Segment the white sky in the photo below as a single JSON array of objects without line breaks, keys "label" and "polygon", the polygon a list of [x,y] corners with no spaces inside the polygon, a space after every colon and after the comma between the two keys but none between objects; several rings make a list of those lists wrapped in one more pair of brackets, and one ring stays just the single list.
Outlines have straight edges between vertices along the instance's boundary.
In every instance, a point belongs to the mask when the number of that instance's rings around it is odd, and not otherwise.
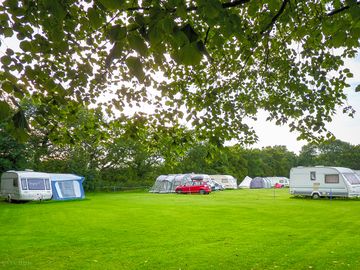
[{"label": "white sky", "polygon": [[[355,92],[355,88],[360,82],[360,55],[359,53],[355,59],[349,59],[345,60],[345,65],[351,70],[355,77],[349,79],[348,82],[351,86],[346,92],[348,99],[348,104],[352,106],[356,111],[354,118],[349,117],[343,114],[340,107],[337,114],[334,118],[332,122],[326,125],[329,130],[336,136],[336,138],[355,145],[360,144],[360,92]],[[297,141],[298,133],[291,133],[287,126],[276,126],[273,122],[265,122],[266,116],[265,112],[258,115],[258,121],[255,123],[254,128],[260,140],[252,147],[259,148],[267,146],[284,145],[291,151],[298,153],[303,145],[308,143],[305,141]]]}]

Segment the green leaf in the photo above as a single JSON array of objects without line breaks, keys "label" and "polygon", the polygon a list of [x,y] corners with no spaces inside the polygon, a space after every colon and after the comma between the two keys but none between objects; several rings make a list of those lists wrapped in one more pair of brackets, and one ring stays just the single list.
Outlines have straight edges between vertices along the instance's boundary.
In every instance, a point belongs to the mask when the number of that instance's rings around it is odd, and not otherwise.
[{"label": "green leaf", "polygon": [[18,111],[18,112],[14,114],[13,118],[12,118],[14,126],[17,128],[22,129],[29,129],[29,128],[24,112],[21,110]]},{"label": "green leaf", "polygon": [[189,41],[187,37],[183,31],[176,31],[173,36],[174,37],[174,41],[176,45],[175,46],[179,47],[183,47],[185,45],[189,43]]},{"label": "green leaf", "polygon": [[206,0],[205,2],[204,0],[204,4],[201,8],[203,15],[204,16],[208,18],[213,19],[217,18],[220,15],[223,8],[220,2],[216,0]]},{"label": "green leaf", "polygon": [[148,49],[143,38],[139,35],[137,33],[133,33],[127,37],[130,47],[136,51],[142,56],[147,56]]},{"label": "green leaf", "polygon": [[150,29],[149,34],[149,40],[152,46],[156,46],[162,42],[164,38],[164,34],[161,28],[156,25]]},{"label": "green leaf", "polygon": [[5,92],[10,93],[12,93],[14,89],[13,84],[7,81],[6,81],[2,83],[2,88]]},{"label": "green leaf", "polygon": [[199,50],[196,42],[192,42],[194,43],[187,44],[179,50],[178,55],[179,62],[185,65],[195,65],[199,64],[202,58],[202,55]]},{"label": "green leaf", "polygon": [[0,121],[3,121],[10,117],[12,112],[11,111],[11,107],[4,101],[0,101]]},{"label": "green leaf", "polygon": [[5,29],[3,33],[5,37],[12,37],[13,35],[13,30],[9,28]]},{"label": "green leaf", "polygon": [[355,91],[356,92],[360,92],[360,84],[356,86]]},{"label": "green leaf", "polygon": [[27,41],[22,41],[19,46],[20,46],[21,49],[25,52],[32,52],[33,47],[31,42]]},{"label": "green leaf", "polygon": [[183,4],[179,6],[178,6],[176,10],[176,16],[177,16],[184,19],[187,17],[187,11],[186,6],[187,5]]},{"label": "green leaf", "polygon": [[123,7],[124,1],[122,0],[99,0],[100,3],[105,7],[110,10],[114,10],[119,9]]},{"label": "green leaf", "polygon": [[139,58],[130,56],[132,57],[127,58],[126,61],[127,67],[129,68],[130,74],[136,77],[141,84],[145,79],[145,73],[144,73],[142,64]]},{"label": "green leaf", "polygon": [[122,25],[114,25],[116,26],[112,26],[108,31],[107,35],[110,40],[110,41],[114,42],[123,40],[126,37],[127,33],[126,28],[121,26]]},{"label": "green leaf", "polygon": [[7,66],[11,64],[11,57],[7,56],[3,56],[1,59],[1,63],[5,66]]},{"label": "green leaf", "polygon": [[102,18],[99,13],[99,10],[97,10],[93,8],[89,8],[88,11],[88,18],[92,27],[95,29],[96,29],[102,26],[103,22]]},{"label": "green leaf", "polygon": [[336,32],[333,36],[333,44],[335,47],[339,47],[344,45],[346,40],[346,32],[345,34],[344,30],[340,30]]},{"label": "green leaf", "polygon": [[160,26],[163,31],[168,34],[172,33],[174,28],[174,22],[172,18],[168,16],[163,19],[159,21]]},{"label": "green leaf", "polygon": [[5,22],[9,21],[9,18],[7,14],[5,13],[1,13],[0,16],[0,22]]},{"label": "green leaf", "polygon": [[66,15],[66,11],[60,1],[56,0],[42,0],[44,6],[56,19],[60,21],[63,20]]}]

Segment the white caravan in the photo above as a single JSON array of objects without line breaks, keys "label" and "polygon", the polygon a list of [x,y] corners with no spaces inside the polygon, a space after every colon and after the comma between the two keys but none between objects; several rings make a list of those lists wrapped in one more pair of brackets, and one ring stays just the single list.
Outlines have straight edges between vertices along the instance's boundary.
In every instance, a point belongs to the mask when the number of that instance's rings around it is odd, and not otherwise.
[{"label": "white caravan", "polygon": [[360,177],[351,169],[339,167],[332,167],[316,166],[314,167],[298,167],[290,169],[290,194],[295,195],[312,196],[313,199],[323,196],[336,197],[356,197],[360,196]]},{"label": "white caravan", "polygon": [[233,176],[229,175],[210,175],[211,179],[220,184],[226,189],[237,189],[237,181]]},{"label": "white caravan", "polygon": [[7,171],[2,174],[1,179],[1,186],[0,195],[5,198],[10,202],[14,200],[17,201],[44,200],[51,199],[52,193],[50,183],[50,175],[46,173],[37,172],[29,171]]},{"label": "white caravan", "polygon": [[265,177],[271,182],[271,186],[273,187],[277,184],[279,184],[283,187],[289,187],[289,179],[285,177]]}]

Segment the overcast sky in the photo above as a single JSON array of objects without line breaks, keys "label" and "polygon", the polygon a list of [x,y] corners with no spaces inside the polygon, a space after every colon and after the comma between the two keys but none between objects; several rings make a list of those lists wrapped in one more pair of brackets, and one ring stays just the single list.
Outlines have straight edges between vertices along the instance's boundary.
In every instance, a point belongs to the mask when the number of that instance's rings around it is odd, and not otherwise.
[{"label": "overcast sky", "polygon": [[[348,99],[348,104],[352,106],[356,111],[354,118],[349,117],[343,114],[341,108],[339,108],[338,112],[331,123],[327,124],[328,129],[335,135],[337,139],[348,142],[355,145],[360,144],[360,92],[355,92],[355,88],[360,82],[360,55],[359,53],[355,59],[347,60],[345,61],[345,65],[351,70],[355,77],[349,79],[348,82],[351,86],[346,92]],[[257,121],[254,126],[255,129],[259,138],[259,142],[253,146],[259,148],[266,146],[284,145],[287,146],[288,150],[298,153],[303,145],[308,143],[305,141],[297,141],[296,136],[297,138],[298,133],[290,133],[289,129],[286,125],[280,127],[270,122],[265,122],[266,114],[260,113]]]}]

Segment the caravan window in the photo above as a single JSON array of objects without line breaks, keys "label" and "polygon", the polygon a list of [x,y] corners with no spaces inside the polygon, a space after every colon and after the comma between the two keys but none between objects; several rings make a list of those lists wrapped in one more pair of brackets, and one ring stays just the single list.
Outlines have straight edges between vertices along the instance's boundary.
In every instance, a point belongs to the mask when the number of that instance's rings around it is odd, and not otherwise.
[{"label": "caravan window", "polygon": [[356,185],[360,184],[360,180],[359,177],[356,177],[358,176],[352,173],[347,173],[345,174],[344,175],[348,182],[352,185]]},{"label": "caravan window", "polygon": [[325,183],[339,183],[339,175],[337,174],[328,174],[330,175],[325,175]]},{"label": "caravan window", "polygon": [[310,179],[313,181],[317,180],[316,179],[316,172],[315,171],[311,171],[310,174]]},{"label": "caravan window", "polygon": [[28,186],[29,190],[45,190],[45,188],[44,179],[40,178],[30,178],[26,179],[28,180]]},{"label": "caravan window", "polygon": [[21,182],[22,190],[27,190],[28,188],[27,189],[27,184],[26,179],[21,179]]},{"label": "caravan window", "polygon": [[50,190],[50,186],[49,179],[45,179],[45,184],[46,190]]}]

